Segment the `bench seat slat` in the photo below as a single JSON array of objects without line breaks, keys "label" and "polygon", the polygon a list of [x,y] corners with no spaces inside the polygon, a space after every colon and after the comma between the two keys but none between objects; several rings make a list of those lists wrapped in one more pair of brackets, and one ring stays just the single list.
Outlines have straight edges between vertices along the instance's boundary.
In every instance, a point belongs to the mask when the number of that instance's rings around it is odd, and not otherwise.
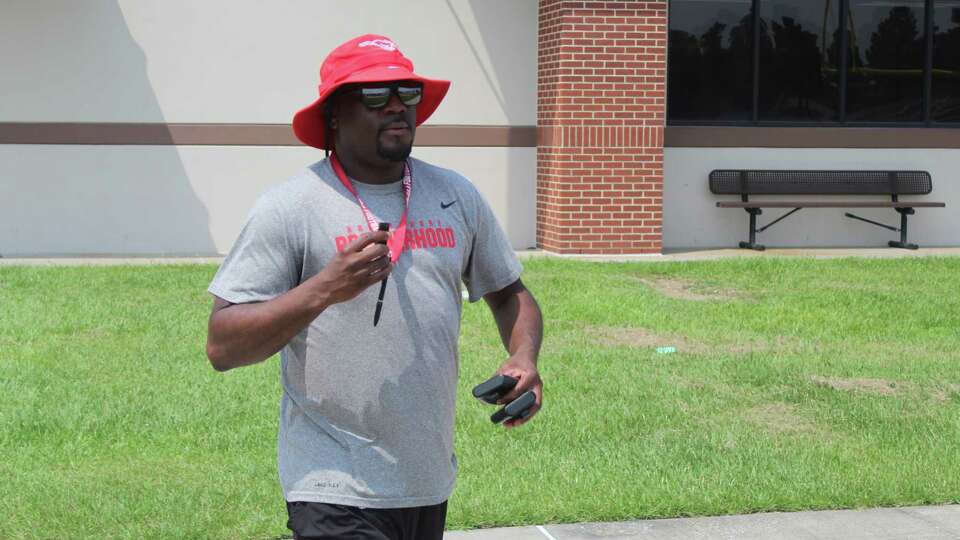
[{"label": "bench seat slat", "polygon": [[717,207],[724,208],[909,208],[932,207],[945,207],[945,202],[937,202],[903,201],[899,202],[879,201],[875,202],[853,201],[779,201],[759,202],[753,201],[749,202],[735,201],[722,201],[717,203]]}]

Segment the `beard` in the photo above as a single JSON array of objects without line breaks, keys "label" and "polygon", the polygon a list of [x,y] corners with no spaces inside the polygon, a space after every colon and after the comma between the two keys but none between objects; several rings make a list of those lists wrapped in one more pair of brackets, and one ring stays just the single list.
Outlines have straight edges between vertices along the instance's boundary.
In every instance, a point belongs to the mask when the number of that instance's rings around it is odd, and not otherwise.
[{"label": "beard", "polygon": [[379,138],[377,140],[376,149],[377,155],[381,158],[393,162],[400,162],[406,160],[412,150],[412,142],[408,143],[399,143],[387,145]]}]

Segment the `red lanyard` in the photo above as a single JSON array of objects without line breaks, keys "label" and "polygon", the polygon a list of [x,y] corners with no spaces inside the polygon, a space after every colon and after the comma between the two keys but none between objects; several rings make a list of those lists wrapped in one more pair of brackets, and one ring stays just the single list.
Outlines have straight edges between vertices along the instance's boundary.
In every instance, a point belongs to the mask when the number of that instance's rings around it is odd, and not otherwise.
[{"label": "red lanyard", "polygon": [[[387,244],[391,262],[396,263],[403,250],[406,231],[407,213],[413,184],[409,163],[405,161],[402,182],[402,186],[404,194],[404,208],[400,223],[394,229]],[[356,199],[371,231],[377,230],[378,222],[360,197],[356,189],[346,174],[335,153],[330,155],[332,168],[343,185]]]}]

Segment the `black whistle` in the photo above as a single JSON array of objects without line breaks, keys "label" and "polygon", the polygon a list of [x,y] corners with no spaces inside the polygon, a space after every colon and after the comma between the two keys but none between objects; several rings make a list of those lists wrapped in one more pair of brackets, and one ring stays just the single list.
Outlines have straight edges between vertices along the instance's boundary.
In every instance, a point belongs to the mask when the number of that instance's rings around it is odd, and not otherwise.
[{"label": "black whistle", "polygon": [[[377,326],[381,315],[382,305],[383,303],[388,276],[381,281],[381,285],[375,310],[373,322],[374,326]],[[380,222],[378,225],[378,231],[389,231],[390,224],[385,222]]]}]

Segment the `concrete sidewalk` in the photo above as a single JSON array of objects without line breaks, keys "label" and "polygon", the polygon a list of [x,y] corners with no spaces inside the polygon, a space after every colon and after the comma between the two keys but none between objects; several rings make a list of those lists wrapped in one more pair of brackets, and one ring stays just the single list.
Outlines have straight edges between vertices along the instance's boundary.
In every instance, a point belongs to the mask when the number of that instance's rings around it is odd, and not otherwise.
[{"label": "concrete sidewalk", "polygon": [[450,531],[444,534],[444,540],[580,540],[597,539],[690,540],[774,540],[950,540],[960,539],[960,505],[948,505],[856,510],[784,512],[713,517],[648,520],[608,523],[592,523],[489,529],[466,531]]}]

